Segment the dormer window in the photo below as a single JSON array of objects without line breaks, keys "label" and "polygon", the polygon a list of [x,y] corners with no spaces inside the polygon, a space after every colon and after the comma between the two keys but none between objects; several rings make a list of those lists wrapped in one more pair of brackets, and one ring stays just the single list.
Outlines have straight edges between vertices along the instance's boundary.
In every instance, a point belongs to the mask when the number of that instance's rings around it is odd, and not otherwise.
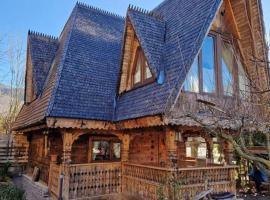
[{"label": "dormer window", "polygon": [[152,74],[148,64],[143,53],[142,49],[139,46],[136,52],[135,59],[132,76],[132,86],[135,87],[142,85],[146,83],[152,79]]}]

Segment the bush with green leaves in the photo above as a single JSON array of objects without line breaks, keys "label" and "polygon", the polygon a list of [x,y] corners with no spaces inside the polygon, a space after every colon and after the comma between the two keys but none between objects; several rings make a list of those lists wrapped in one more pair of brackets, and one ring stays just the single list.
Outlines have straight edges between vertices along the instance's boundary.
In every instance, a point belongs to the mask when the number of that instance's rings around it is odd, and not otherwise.
[{"label": "bush with green leaves", "polygon": [[24,191],[10,184],[2,184],[4,185],[0,185],[0,200],[26,200],[25,193]]}]

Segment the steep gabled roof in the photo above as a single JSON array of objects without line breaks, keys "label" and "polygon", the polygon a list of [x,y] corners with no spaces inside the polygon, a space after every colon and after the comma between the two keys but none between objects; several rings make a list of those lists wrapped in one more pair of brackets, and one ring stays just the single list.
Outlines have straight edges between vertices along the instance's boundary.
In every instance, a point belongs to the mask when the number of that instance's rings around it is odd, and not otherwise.
[{"label": "steep gabled roof", "polygon": [[157,114],[163,114],[170,111],[171,108],[174,104],[180,92],[187,73],[188,72],[195,57],[201,47],[203,40],[207,34],[213,20],[221,4],[222,0],[204,0],[200,1],[196,0],[166,0],[152,12],[157,13],[162,16],[166,26],[165,44],[162,52],[163,58],[163,65],[165,77],[165,81],[162,85],[156,82],[140,88],[125,93],[119,97],[117,105],[116,120],[122,120]]},{"label": "steep gabled roof", "polygon": [[155,74],[157,76],[162,63],[162,51],[164,46],[165,32],[165,24],[164,20],[153,12],[149,12],[135,7],[130,6],[128,10],[127,15],[130,20],[133,27],[137,36],[141,46],[148,61],[151,69]]},{"label": "steep gabled roof", "polygon": [[45,81],[43,91],[39,97],[29,104],[24,105],[19,113],[13,126],[14,129],[18,129],[39,123],[41,123],[45,118],[47,114],[47,109],[48,111],[50,101],[52,98],[54,89],[59,76],[59,72],[65,56],[68,44],[71,31],[77,11],[77,5],[73,10],[59,38],[59,45],[53,61]]},{"label": "steep gabled roof", "polygon": [[39,33],[31,31],[28,32],[29,52],[31,55],[33,79],[33,84],[35,95],[38,96],[40,95],[44,86],[44,84],[56,52],[58,47],[58,39],[54,37]]},{"label": "steep gabled roof", "polygon": [[113,115],[116,93],[116,89],[120,67],[121,40],[123,35],[124,19],[118,16],[90,7],[81,4],[77,4],[77,13],[70,36],[66,54],[63,64],[60,70],[60,74],[54,94],[47,115],[55,117],[64,117],[85,119],[111,120]]},{"label": "steep gabled roof", "polygon": [[102,120],[111,120],[113,113],[117,82],[119,74],[121,41],[123,32],[124,23],[124,19],[120,17],[98,9],[77,3],[59,38],[59,46],[45,82],[42,94],[35,100],[29,104],[23,106],[19,114],[13,127],[17,129],[40,122],[49,116],[57,117],[76,118],[84,119],[85,118],[90,118]]}]

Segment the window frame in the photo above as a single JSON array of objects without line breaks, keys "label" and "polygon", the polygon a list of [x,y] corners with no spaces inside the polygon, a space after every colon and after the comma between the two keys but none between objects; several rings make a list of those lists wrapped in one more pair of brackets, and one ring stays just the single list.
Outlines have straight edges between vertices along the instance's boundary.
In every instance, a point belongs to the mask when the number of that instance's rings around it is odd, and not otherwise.
[{"label": "window frame", "polygon": [[[96,163],[113,162],[120,162],[122,158],[122,142],[120,140],[114,139],[98,138],[94,138],[91,142],[91,158],[90,162],[92,163]],[[94,142],[108,142],[109,144],[109,158],[110,156],[109,160],[96,160],[92,159],[94,158],[93,150]],[[113,159],[113,144],[115,143],[119,143],[120,145],[120,158],[116,159]]]},{"label": "window frame", "polygon": [[[131,90],[136,88],[141,87],[147,84],[154,82],[155,79],[152,71],[141,47],[139,47],[141,46],[137,47],[134,62],[132,67],[131,80]],[[138,62],[141,62],[141,67],[140,72],[141,72],[140,76],[141,80],[137,83],[134,83],[134,78],[137,65]],[[145,63],[147,63],[148,66],[152,76],[150,78],[146,78],[146,67]],[[139,56],[141,56],[140,58],[139,60]]]}]

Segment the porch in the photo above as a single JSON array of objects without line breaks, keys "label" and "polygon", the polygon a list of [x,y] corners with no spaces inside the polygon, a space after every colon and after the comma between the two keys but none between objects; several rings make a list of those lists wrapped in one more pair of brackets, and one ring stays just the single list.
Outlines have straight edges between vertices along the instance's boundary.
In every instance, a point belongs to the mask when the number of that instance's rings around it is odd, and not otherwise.
[{"label": "porch", "polygon": [[[235,193],[235,183],[234,176],[235,166],[223,166],[188,168],[166,168],[118,162],[114,162],[110,163],[101,163],[75,164],[65,167],[65,169],[60,165],[51,165],[50,168],[49,189],[54,196],[58,198],[62,191],[64,199],[77,199],[104,197],[107,195],[113,195],[123,193],[134,197],[145,199],[153,200],[157,199],[163,195],[165,196],[174,195],[183,199],[190,199],[198,193],[207,189],[208,188],[212,188],[216,194],[217,193],[227,191]],[[61,171],[64,171],[64,176],[62,190],[60,193],[60,181]],[[176,187],[171,185],[176,181],[180,184]]]},{"label": "porch", "polygon": [[62,196],[65,200],[69,199],[102,198],[109,195],[126,194],[134,196],[136,199],[140,198],[154,200],[161,196],[176,195],[182,199],[190,199],[198,193],[212,187],[216,193],[229,191],[230,192],[236,192],[234,177],[235,166],[232,166],[232,152],[229,145],[223,141],[218,140],[199,131],[183,130],[168,128],[156,128],[151,128],[121,132],[87,131],[69,129],[59,130],[40,135],[36,134],[31,137],[30,144],[30,162],[29,167],[34,166],[40,168],[40,179],[47,184],[52,195],[56,197]]}]

